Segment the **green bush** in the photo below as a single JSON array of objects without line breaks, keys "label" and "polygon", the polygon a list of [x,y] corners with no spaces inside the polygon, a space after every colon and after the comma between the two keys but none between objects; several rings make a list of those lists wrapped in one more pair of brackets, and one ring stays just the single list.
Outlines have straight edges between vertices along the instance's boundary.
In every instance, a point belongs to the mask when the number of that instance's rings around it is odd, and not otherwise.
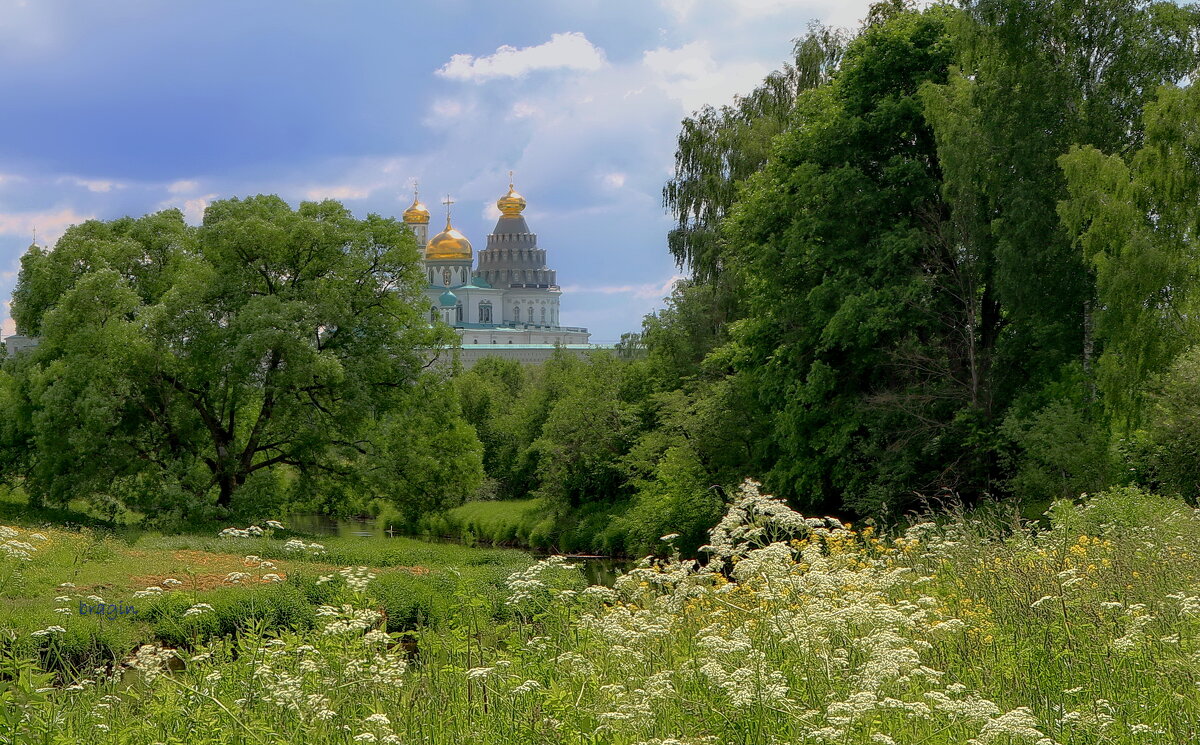
[{"label": "green bush", "polygon": [[1194,505],[1200,500],[1200,347],[1195,347],[1179,357],[1166,375],[1154,395],[1148,433],[1152,446],[1153,473],[1164,491],[1180,494]]}]

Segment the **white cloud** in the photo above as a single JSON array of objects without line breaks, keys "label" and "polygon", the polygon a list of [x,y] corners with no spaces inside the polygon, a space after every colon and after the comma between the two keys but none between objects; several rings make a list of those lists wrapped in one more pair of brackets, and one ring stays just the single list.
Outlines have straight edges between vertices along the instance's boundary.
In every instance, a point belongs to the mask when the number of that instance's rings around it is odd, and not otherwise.
[{"label": "white cloud", "polygon": [[191,199],[184,201],[182,209],[186,220],[194,224],[198,224],[203,221],[204,212],[210,201],[218,196],[214,193]]},{"label": "white cloud", "polygon": [[72,208],[68,207],[57,210],[46,210],[35,212],[0,213],[0,234],[33,236],[35,230],[38,241],[44,243],[54,243],[69,226],[92,219],[95,215],[78,213]]},{"label": "white cloud", "polygon": [[66,179],[71,183],[85,188],[89,191],[97,193],[105,193],[117,188],[117,189],[124,188],[125,184],[109,180],[89,179],[74,177]]},{"label": "white cloud", "polygon": [[707,21],[715,13],[720,13],[724,22],[729,25],[737,25],[768,20],[773,16],[802,14],[805,20],[816,19],[827,24],[846,27],[855,26],[866,14],[872,0],[827,0],[823,2],[798,2],[794,0],[737,0],[733,3],[726,0],[661,0],[661,4],[680,24],[695,21]]},{"label": "white cloud", "polygon": [[198,182],[194,180],[179,180],[171,183],[167,187],[167,191],[172,194],[180,194],[194,192],[198,187]]},{"label": "white cloud", "polygon": [[317,186],[309,188],[305,191],[305,199],[317,201],[332,199],[340,201],[364,199],[368,197],[373,190],[373,186],[344,184],[340,185]]},{"label": "white cloud", "polygon": [[517,119],[529,118],[541,114],[541,109],[525,101],[519,101],[512,105],[510,112],[510,118]]},{"label": "white cloud", "polygon": [[735,95],[749,93],[771,71],[771,67],[761,62],[716,62],[710,42],[701,39],[676,48],[662,47],[644,52],[643,65],[653,81],[665,95],[680,102],[685,112],[692,112],[707,104],[718,106],[730,103]]},{"label": "white cloud", "polygon": [[16,330],[15,321],[11,318],[10,301],[3,301],[3,314],[0,318],[0,337],[4,337],[16,334]]},{"label": "white cloud", "polygon": [[467,54],[456,54],[444,65],[436,71],[437,75],[451,79],[476,82],[503,77],[521,77],[535,70],[563,69],[581,71],[596,71],[607,65],[603,50],[595,46],[580,32],[554,33],[549,41],[540,45],[518,48],[506,45],[499,47],[493,55],[477,57]]},{"label": "white cloud", "polygon": [[619,172],[613,172],[602,175],[602,183],[607,187],[613,189],[618,189],[625,185],[626,178],[626,174]]},{"label": "white cloud", "polygon": [[563,293],[594,293],[608,295],[624,294],[639,299],[646,299],[659,300],[670,295],[676,282],[686,278],[682,275],[675,274],[662,282],[654,283],[598,286],[571,285],[562,287]]}]

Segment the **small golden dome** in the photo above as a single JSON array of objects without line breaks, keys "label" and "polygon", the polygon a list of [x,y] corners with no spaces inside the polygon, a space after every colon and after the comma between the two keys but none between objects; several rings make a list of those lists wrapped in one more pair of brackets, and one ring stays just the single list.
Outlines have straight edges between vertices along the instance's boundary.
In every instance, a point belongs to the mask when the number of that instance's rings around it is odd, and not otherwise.
[{"label": "small golden dome", "polygon": [[471,260],[473,256],[471,242],[460,232],[451,226],[448,216],[445,229],[429,240],[425,249],[425,260]]},{"label": "small golden dome", "polygon": [[403,222],[407,224],[428,224],[430,220],[430,213],[424,204],[418,200],[416,193],[414,196],[414,202],[403,212]]},{"label": "small golden dome", "polygon": [[509,192],[497,201],[497,206],[505,217],[514,217],[520,215],[526,206],[526,199],[516,192],[510,179]]}]

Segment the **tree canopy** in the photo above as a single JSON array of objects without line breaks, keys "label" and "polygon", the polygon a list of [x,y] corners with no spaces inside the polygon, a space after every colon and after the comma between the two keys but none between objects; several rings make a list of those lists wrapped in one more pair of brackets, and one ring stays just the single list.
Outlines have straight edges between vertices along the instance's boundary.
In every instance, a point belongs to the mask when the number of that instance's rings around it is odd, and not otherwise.
[{"label": "tree canopy", "polygon": [[480,477],[478,440],[462,422],[456,399],[430,368],[429,352],[452,341],[450,329],[427,323],[420,298],[421,277],[414,240],[401,223],[374,215],[359,221],[337,202],[303,203],[296,210],[277,197],[262,196],[213,202],[199,227],[188,226],[177,210],[107,222],[90,221],[69,229],[52,251],[31,250],[24,258],[12,310],[21,332],[41,337],[38,348],[10,365],[8,403],[14,420],[26,424],[10,432],[29,491],[38,498],[60,502],[77,495],[100,495],[148,510],[212,504],[228,509],[241,495],[278,494],[281,480],[288,480],[299,493],[362,488],[406,502],[469,492]]}]

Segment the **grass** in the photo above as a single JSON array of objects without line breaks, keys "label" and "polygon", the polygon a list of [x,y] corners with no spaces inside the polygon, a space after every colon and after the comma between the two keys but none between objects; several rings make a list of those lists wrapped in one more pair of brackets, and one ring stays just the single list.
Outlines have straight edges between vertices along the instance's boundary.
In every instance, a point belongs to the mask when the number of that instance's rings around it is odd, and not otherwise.
[{"label": "grass", "polygon": [[421,518],[417,526],[417,533],[425,536],[460,541],[467,545],[513,546],[544,552],[569,553],[588,553],[613,556],[625,556],[625,537],[614,518],[623,514],[627,504],[602,504],[584,505],[568,514],[558,514],[542,499],[471,501],[442,513]]},{"label": "grass", "polygon": [[[889,536],[828,520],[804,520],[748,484],[735,508],[710,535],[715,557],[705,568],[680,559],[631,571],[613,587],[580,591],[578,574],[557,556],[519,571],[506,584],[505,613],[495,613],[497,599],[448,571],[436,589],[444,612],[410,620],[405,633],[393,631],[389,596],[405,591],[384,578],[414,576],[401,570],[322,583],[300,571],[286,583],[253,587],[231,602],[270,604],[289,595],[312,615],[257,614],[233,633],[222,633],[220,606],[178,619],[182,630],[170,648],[142,647],[121,670],[84,671],[73,685],[53,687],[41,659],[11,651],[0,663],[0,709],[13,743],[268,743],[286,740],[319,743],[561,743],[573,745],[830,743],[840,745],[1059,745],[1189,743],[1200,728],[1200,554],[1200,513],[1179,502],[1121,488],[1079,503],[1056,502],[1044,529],[990,512],[942,518]],[[65,643],[70,630],[38,636],[51,654]],[[174,538],[158,538],[160,550],[179,550]],[[185,593],[170,594],[182,608]]]},{"label": "grass", "polygon": [[[46,526],[47,511],[38,511],[8,522],[22,530],[21,540],[36,545],[36,560],[23,563],[0,561],[0,645],[13,653],[38,657],[44,667],[72,673],[121,660],[141,644],[158,641],[190,646],[261,623],[265,629],[312,628],[317,606],[331,599],[344,582],[337,572],[343,566],[367,566],[375,572],[380,604],[390,631],[404,631],[450,612],[446,588],[462,584],[489,601],[490,613],[505,615],[500,590],[507,575],[530,565],[532,559],[522,552],[501,549],[483,550],[406,538],[320,538],[321,551],[288,550],[286,541],[297,536],[283,530],[269,537],[231,538],[197,534],[169,535],[133,529],[104,530],[101,524],[62,510],[50,516],[70,518],[71,527]],[[134,607],[138,613],[113,620],[78,614],[78,604],[95,605],[90,596],[107,604]],[[198,603],[210,604],[215,610],[206,623],[183,622],[185,610]],[[31,632],[51,626],[67,629],[54,648]],[[162,595],[136,596],[147,587],[163,588]],[[333,574],[334,580],[317,585],[319,577]],[[73,614],[57,611],[58,606],[74,609]],[[232,572],[247,575],[231,582]],[[308,536],[300,539],[310,544],[319,540]],[[70,597],[70,603],[56,602],[58,597]],[[27,538],[35,532],[45,540]]]}]

